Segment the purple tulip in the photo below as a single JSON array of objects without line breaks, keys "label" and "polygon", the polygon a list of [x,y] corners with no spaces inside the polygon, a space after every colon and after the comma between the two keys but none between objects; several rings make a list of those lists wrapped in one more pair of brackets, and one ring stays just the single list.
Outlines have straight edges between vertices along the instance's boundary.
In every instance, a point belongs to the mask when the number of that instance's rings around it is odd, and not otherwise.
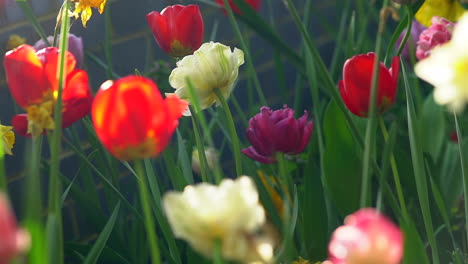
[{"label": "purple tulip", "polygon": [[[68,51],[69,51],[73,54],[75,58],[77,63],[76,67],[81,68],[83,64],[83,42],[81,37],[77,37],[77,36],[73,34],[69,34],[69,38]],[[34,45],[35,50],[40,50],[48,46],[44,41],[43,39],[39,39]],[[52,45],[53,41],[53,36],[48,36],[48,40]],[[57,38],[60,39],[60,35],[58,35]]]},{"label": "purple tulip", "polygon": [[[412,45],[414,52],[416,49],[416,44],[422,31],[423,31],[427,28],[414,19],[412,24],[411,31],[411,35],[408,39],[402,51],[402,52],[401,56],[407,60],[408,61],[410,61],[410,45]],[[401,34],[396,42],[395,47],[397,49],[398,49],[406,33],[405,29]]]},{"label": "purple tulip", "polygon": [[273,111],[268,107],[262,106],[259,113],[249,120],[249,126],[246,131],[247,137],[252,145],[242,150],[243,153],[252,159],[262,163],[272,163],[276,162],[275,153],[280,152],[293,155],[301,153],[308,144],[313,128],[313,121],[307,121],[308,116],[308,112],[304,110],[304,115],[298,119],[294,119],[294,111],[285,105],[282,109]]}]

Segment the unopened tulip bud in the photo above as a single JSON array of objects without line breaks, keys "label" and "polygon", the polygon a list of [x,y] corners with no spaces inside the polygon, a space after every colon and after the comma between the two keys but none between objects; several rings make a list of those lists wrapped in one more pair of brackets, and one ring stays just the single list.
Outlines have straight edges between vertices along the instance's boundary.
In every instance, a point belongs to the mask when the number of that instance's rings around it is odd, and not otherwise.
[{"label": "unopened tulip bud", "polygon": [[[217,150],[211,147],[205,147],[205,154],[207,162],[207,165],[209,169],[213,170],[219,167],[219,154]],[[196,173],[200,175],[201,173],[201,165],[200,156],[198,151],[199,150],[195,148],[192,153],[192,168]]]}]

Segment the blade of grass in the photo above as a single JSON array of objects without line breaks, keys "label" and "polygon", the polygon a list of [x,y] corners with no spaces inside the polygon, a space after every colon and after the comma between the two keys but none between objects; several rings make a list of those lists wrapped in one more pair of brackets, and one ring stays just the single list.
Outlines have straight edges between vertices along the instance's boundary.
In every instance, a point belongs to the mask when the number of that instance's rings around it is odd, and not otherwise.
[{"label": "blade of grass", "polygon": [[[237,37],[241,47],[246,57],[245,61],[247,65],[247,68],[249,76],[254,82],[254,84],[257,94],[262,105],[267,105],[267,101],[265,97],[259,80],[254,66],[252,57],[250,53],[250,49],[248,48],[239,28],[239,26],[236,21],[231,7],[227,0],[223,0],[224,7],[228,15],[229,20],[232,26]],[[237,0],[236,3],[237,5]],[[243,1],[238,1],[241,2]]]},{"label": "blade of grass", "polygon": [[461,128],[459,124],[460,122],[459,118],[455,112],[453,113],[455,122],[457,136],[460,141],[458,144],[459,148],[459,152],[461,165],[461,169],[463,180],[464,199],[465,215],[465,227],[467,243],[468,243],[468,171],[467,162],[464,150],[462,141],[463,137]]},{"label": "blade of grass", "polygon": [[423,217],[425,228],[431,248],[433,263],[438,264],[439,262],[439,256],[437,244],[435,237],[431,215],[428,195],[426,175],[424,167],[422,148],[419,141],[419,131],[417,125],[416,113],[415,112],[411,89],[408,82],[405,64],[402,60],[401,66],[407,100],[407,109],[408,123],[409,137],[413,167],[419,201]]},{"label": "blade of grass", "polygon": [[120,201],[119,201],[113,211],[109,219],[104,228],[99,235],[96,241],[86,257],[86,258],[83,263],[86,264],[93,264],[97,263],[98,260],[100,255],[106,244],[113,230],[120,211]]},{"label": "blade of grass", "polygon": [[51,263],[55,263],[60,264],[64,263],[63,234],[62,217],[60,203],[60,198],[62,186],[59,178],[60,164],[60,159],[62,127],[62,109],[63,105],[62,98],[63,90],[66,84],[66,71],[67,73],[65,58],[66,52],[68,49],[69,18],[68,11],[70,7],[70,1],[66,0],[63,8],[60,14],[62,22],[61,29],[59,50],[58,75],[58,92],[54,108],[54,130],[51,139],[51,163],[49,185],[49,191],[47,229],[47,235],[53,235],[53,237],[48,236],[49,254]]}]

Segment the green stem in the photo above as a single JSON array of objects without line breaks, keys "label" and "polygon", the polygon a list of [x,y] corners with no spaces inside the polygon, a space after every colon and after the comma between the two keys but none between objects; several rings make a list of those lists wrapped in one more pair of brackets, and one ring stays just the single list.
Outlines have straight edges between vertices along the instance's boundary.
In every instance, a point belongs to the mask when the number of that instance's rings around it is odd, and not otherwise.
[{"label": "green stem", "polygon": [[53,133],[51,137],[51,162],[49,188],[49,197],[48,204],[49,210],[47,230],[49,245],[53,245],[50,249],[51,262],[61,264],[64,262],[63,241],[63,236],[62,217],[60,204],[61,194],[61,182],[59,178],[61,142],[62,126],[62,109],[63,105],[62,98],[63,90],[66,84],[65,54],[68,49],[68,39],[69,19],[68,12],[70,4],[69,0],[64,2],[64,7],[59,15],[62,16],[62,20],[60,40],[60,48],[58,74],[58,93],[54,107],[54,116],[55,124]]},{"label": "green stem", "polygon": [[138,159],[135,163],[136,172],[138,176],[137,180],[139,189],[140,199],[143,211],[145,227],[149,242],[150,253],[153,264],[160,264],[161,260],[160,255],[156,233],[155,222],[151,210],[151,204],[150,199],[149,192],[147,188],[148,185],[145,173],[143,161]]},{"label": "green stem", "polygon": [[201,177],[203,182],[207,182],[208,180],[208,174],[207,169],[208,167],[207,162],[206,155],[203,142],[200,135],[200,122],[198,118],[198,116],[196,112],[192,106],[190,106],[189,105],[191,114],[192,122],[194,129],[195,138],[197,149],[199,156],[200,163]]},{"label": "green stem", "polygon": [[[459,118],[455,112],[454,111],[454,116],[457,134],[459,150],[461,166],[462,175],[463,179],[464,194],[465,200],[464,198],[465,208],[465,226],[468,227],[468,178],[467,167],[467,162],[463,148],[463,142],[462,131],[459,125]],[[468,239],[468,228],[465,228],[467,241]]]},{"label": "green stem", "polygon": [[[398,198],[402,212],[403,216],[406,222],[409,218],[409,215],[407,210],[403,192],[401,184],[398,170],[395,158],[393,152],[391,152],[390,161],[390,163],[392,171],[394,178]],[[389,136],[384,121],[382,117],[380,117],[379,120],[381,130],[384,137],[385,142],[387,142]]]},{"label": "green stem", "polygon": [[232,145],[234,154],[236,170],[237,177],[242,175],[241,156],[240,145],[234,122],[231,112],[226,100],[219,89],[214,89],[216,95],[223,108],[227,118],[227,122],[229,131],[231,136]]},{"label": "green stem", "polygon": [[38,21],[31,8],[26,0],[16,0],[16,2],[20,7],[24,13],[25,15],[31,23],[36,32],[44,41],[47,45],[47,46],[51,46],[51,44],[48,40],[46,34],[45,34],[43,29]]},{"label": "green stem", "polygon": [[220,239],[216,239],[213,243],[214,247],[213,248],[213,256],[214,264],[222,264],[224,263],[222,257],[222,242]]},{"label": "green stem", "polygon": [[[379,22],[378,31],[376,39],[375,54],[374,66],[373,68],[372,79],[370,95],[368,119],[365,137],[363,165],[361,188],[360,204],[360,208],[368,206],[369,184],[371,174],[370,170],[371,162],[371,152],[374,147],[375,143],[376,113],[376,102],[378,85],[380,62],[380,58],[379,56],[382,45],[382,37],[384,30],[386,20],[385,17],[381,17]],[[388,0],[384,0],[382,9],[386,8],[388,4]]]},{"label": "green stem", "polygon": [[267,105],[267,101],[263,93],[260,82],[257,75],[250,52],[250,50],[247,46],[233,13],[232,9],[230,5],[227,0],[223,0],[225,10],[226,10],[231,24],[239,41],[241,48],[245,54],[246,60],[245,60],[248,69],[248,73],[253,80],[259,98],[262,105]]}]

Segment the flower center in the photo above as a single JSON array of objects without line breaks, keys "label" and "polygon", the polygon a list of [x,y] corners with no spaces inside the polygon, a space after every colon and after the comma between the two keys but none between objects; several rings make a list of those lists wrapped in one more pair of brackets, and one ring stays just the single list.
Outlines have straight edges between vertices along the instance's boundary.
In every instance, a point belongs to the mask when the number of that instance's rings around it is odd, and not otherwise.
[{"label": "flower center", "polygon": [[54,100],[50,99],[45,101],[41,104],[33,105],[27,108],[28,120],[28,128],[27,133],[30,133],[34,137],[40,135],[45,129],[50,130],[54,130],[54,121],[52,117],[53,112]]}]

